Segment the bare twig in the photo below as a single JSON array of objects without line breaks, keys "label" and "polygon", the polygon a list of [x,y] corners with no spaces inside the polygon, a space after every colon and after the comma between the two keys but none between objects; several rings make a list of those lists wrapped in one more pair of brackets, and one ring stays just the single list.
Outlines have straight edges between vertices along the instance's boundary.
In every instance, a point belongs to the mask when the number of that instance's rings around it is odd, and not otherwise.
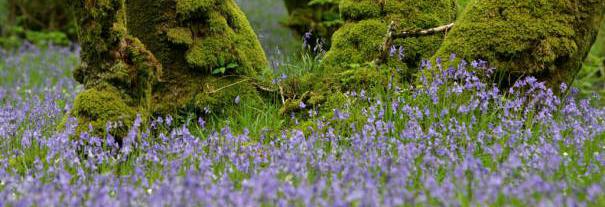
[{"label": "bare twig", "polygon": [[446,32],[452,28],[455,24],[456,23],[452,23],[450,24],[441,26],[424,30],[417,31],[401,32],[403,33],[394,34],[391,36],[395,39],[405,38],[414,37],[418,37],[432,35],[437,33]]},{"label": "bare twig", "polygon": [[280,85],[279,84],[279,89],[281,98],[282,104],[285,104],[286,100],[285,102],[284,91],[284,90],[282,86]]},{"label": "bare twig", "polygon": [[253,83],[257,88],[259,90],[265,92],[274,93],[278,91],[277,89],[270,88],[257,83]]},{"label": "bare twig", "polygon": [[424,30],[407,31],[399,33],[396,33],[395,28],[395,22],[391,22],[388,28],[387,33],[385,37],[384,42],[381,48],[381,54],[379,58],[374,61],[375,64],[381,64],[386,62],[388,58],[390,49],[393,45],[393,41],[396,39],[401,39],[426,36],[432,35],[443,32],[447,32],[449,30],[454,27],[455,23],[450,24],[437,27]]},{"label": "bare twig", "polygon": [[212,94],[217,93],[227,88],[229,88],[245,82],[247,81],[251,81],[253,79],[246,79],[239,81],[228,85],[212,91],[206,93],[208,94]]}]

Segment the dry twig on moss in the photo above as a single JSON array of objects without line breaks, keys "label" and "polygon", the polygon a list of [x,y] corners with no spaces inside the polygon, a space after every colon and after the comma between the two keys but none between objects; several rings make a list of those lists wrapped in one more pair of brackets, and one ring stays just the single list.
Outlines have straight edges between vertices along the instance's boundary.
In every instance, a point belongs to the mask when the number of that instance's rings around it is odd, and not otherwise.
[{"label": "dry twig on moss", "polygon": [[375,59],[375,64],[380,64],[385,63],[389,55],[389,51],[392,46],[395,39],[401,39],[419,37],[433,35],[439,33],[444,33],[450,30],[456,23],[450,23],[450,24],[437,27],[424,30],[406,31],[397,33],[394,20],[389,26],[383,43],[381,56],[376,60]]}]

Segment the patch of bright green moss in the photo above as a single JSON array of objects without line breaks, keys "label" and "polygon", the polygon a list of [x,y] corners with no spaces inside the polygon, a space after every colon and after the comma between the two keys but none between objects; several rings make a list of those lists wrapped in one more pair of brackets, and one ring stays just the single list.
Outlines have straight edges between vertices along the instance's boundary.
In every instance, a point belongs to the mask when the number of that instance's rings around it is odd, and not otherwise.
[{"label": "patch of bright green moss", "polygon": [[199,11],[200,10],[207,11],[212,5],[216,4],[217,0],[177,0],[176,3],[176,7],[177,13],[181,15],[188,16],[195,12]]},{"label": "patch of bright green moss", "polygon": [[71,115],[78,118],[77,134],[84,132],[88,132],[90,126],[92,126],[94,130],[93,132],[98,135],[103,134],[108,122],[117,123],[121,123],[122,127],[115,128],[111,133],[116,137],[120,138],[126,135],[128,127],[132,125],[134,118],[136,117],[137,111],[132,108],[125,103],[119,90],[109,87],[111,88],[95,89],[88,89],[78,95],[75,100]]},{"label": "patch of bright green moss", "polygon": [[362,20],[367,19],[376,18],[380,18],[384,17],[382,6],[380,1],[376,0],[343,0],[340,4],[340,9],[342,18],[348,21]]},{"label": "patch of bright green moss", "polygon": [[332,49],[327,54],[323,61],[324,64],[333,65],[340,65],[355,64],[369,62],[377,58],[380,54],[382,45],[384,41],[383,35],[384,36],[388,27],[382,20],[374,19],[370,19],[356,22],[347,23],[336,32],[333,37]]},{"label": "patch of bright green moss", "polygon": [[204,39],[194,41],[193,45],[191,47],[187,52],[186,57],[187,62],[193,66],[207,70],[209,75],[213,69],[233,63],[239,62],[233,54],[233,42],[227,38],[220,36],[214,36],[212,37],[207,37]]},{"label": "patch of bright green moss", "polygon": [[179,27],[177,28],[172,28],[168,30],[166,34],[170,41],[174,43],[179,44],[192,45],[194,40],[193,41],[193,36],[192,32],[189,28]]},{"label": "patch of bright green moss", "polygon": [[[186,60],[191,67],[210,73],[217,68],[224,67],[228,65],[239,65],[229,74],[253,74],[265,68],[267,63],[264,53],[252,29],[244,15],[233,1],[225,1],[221,3],[210,1],[203,3],[205,1],[199,1],[192,11],[186,12],[189,16],[182,16],[178,27],[170,28],[167,31],[168,38],[172,43],[187,45]],[[177,14],[186,14],[178,9],[181,8],[180,4],[191,4],[190,1],[181,0],[177,2]],[[200,16],[204,18],[203,22],[198,19]]]}]

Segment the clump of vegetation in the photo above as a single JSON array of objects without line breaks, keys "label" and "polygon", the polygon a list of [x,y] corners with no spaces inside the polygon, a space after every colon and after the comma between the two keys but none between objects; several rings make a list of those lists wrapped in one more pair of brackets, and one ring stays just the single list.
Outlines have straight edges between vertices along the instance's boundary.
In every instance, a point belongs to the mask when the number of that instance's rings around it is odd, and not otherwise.
[{"label": "clump of vegetation", "polygon": [[569,83],[574,79],[594,41],[603,18],[604,1],[553,0],[543,1],[536,0],[522,1],[509,1],[505,2],[493,0],[482,1],[476,0],[470,2],[453,29],[449,34],[436,56],[441,57],[448,57],[453,53],[457,54],[461,59],[482,59],[487,61],[501,72],[504,86],[513,82],[520,76],[532,75],[548,82],[549,86],[556,87],[562,82]]}]

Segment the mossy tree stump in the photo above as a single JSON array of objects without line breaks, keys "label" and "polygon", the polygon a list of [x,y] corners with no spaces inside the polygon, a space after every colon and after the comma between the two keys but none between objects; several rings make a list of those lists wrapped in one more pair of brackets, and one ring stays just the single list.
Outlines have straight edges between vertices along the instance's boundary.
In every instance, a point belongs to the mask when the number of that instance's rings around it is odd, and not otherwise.
[{"label": "mossy tree stump", "polygon": [[455,53],[458,57],[468,60],[482,59],[487,61],[500,72],[503,85],[508,85],[521,76],[532,75],[548,83],[552,87],[557,88],[563,82],[570,82],[580,68],[594,41],[603,17],[605,6],[605,0],[537,0],[515,1],[483,0],[472,0],[468,5],[453,29],[448,35],[438,53],[436,57],[449,57],[451,53]]},{"label": "mossy tree stump", "polygon": [[[431,28],[452,23],[456,19],[457,9],[455,0],[392,0],[388,1],[380,0],[342,0],[340,4],[341,15],[346,23],[334,35],[332,39],[332,47],[326,55],[323,64],[329,68],[341,68],[347,64],[361,64],[373,61],[380,57],[385,37],[391,23],[394,22],[394,27],[399,31],[414,31]],[[422,58],[429,58],[437,51],[443,40],[443,35],[436,34],[429,36],[417,37],[394,40],[393,45],[399,47],[396,56],[386,61],[386,64],[399,67],[403,70],[416,69]],[[402,48],[402,57],[399,57],[399,48]]]},{"label": "mossy tree stump", "polygon": [[193,111],[198,112],[211,110],[217,112],[235,108],[234,99],[260,98],[256,90],[257,77],[268,65],[263,51],[246,18],[233,0],[105,0],[99,1],[81,0],[76,3],[75,8],[80,29],[79,37],[82,48],[82,65],[74,73],[74,78],[85,86],[86,90],[77,96],[71,115],[78,118],[80,131],[88,130],[88,125],[92,125],[98,134],[103,132],[107,122],[122,122],[124,127],[115,129],[109,133],[118,136],[123,136],[137,115],[141,115],[143,121],[152,116],[173,114]]}]

